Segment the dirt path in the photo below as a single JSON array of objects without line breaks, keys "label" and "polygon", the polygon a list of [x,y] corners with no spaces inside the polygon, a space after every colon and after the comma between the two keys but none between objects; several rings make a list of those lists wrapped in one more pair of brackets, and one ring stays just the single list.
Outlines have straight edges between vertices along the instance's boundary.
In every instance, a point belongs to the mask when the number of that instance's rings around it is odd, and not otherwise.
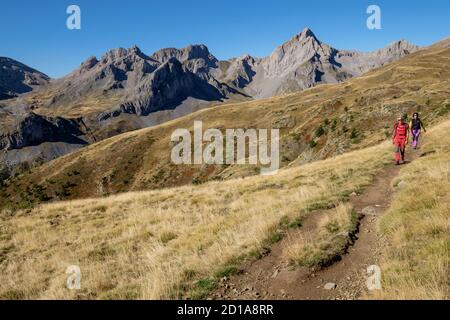
[{"label": "dirt path", "polygon": [[[377,265],[386,241],[383,236],[377,233],[376,228],[378,220],[390,204],[392,192],[391,182],[397,175],[402,166],[388,166],[376,176],[372,185],[366,187],[362,194],[351,197],[350,201],[355,211],[359,213],[365,212],[362,218],[356,240],[345,255],[338,261],[326,268],[315,272],[305,268],[290,266],[288,262],[283,259],[283,250],[299,236],[312,236],[316,230],[317,223],[326,211],[317,211],[311,214],[297,230],[289,230],[281,241],[272,246],[269,254],[258,260],[243,266],[243,273],[222,279],[217,290],[209,296],[213,299],[289,299],[302,300],[341,299],[357,299],[362,297],[366,291],[367,267],[371,265]],[[337,286],[329,291],[323,288],[326,283],[333,283]],[[409,151],[409,159],[414,160],[418,152]]]}]

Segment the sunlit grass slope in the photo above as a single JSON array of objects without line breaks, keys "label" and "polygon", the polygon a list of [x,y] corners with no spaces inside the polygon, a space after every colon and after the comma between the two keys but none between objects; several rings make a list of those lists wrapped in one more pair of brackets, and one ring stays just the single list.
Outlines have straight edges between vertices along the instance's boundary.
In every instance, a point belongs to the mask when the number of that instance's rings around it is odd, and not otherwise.
[{"label": "sunlit grass slope", "polygon": [[[2,215],[0,246],[0,298],[89,298],[94,299],[117,298],[161,299],[178,297],[185,294],[197,297],[214,282],[213,275],[245,256],[254,256],[269,242],[278,239],[277,230],[282,223],[299,220],[313,210],[346,200],[350,193],[371,182],[374,174],[391,160],[387,142],[377,146],[307,165],[281,170],[276,176],[264,177],[260,176],[154,191],[128,193],[104,198],[55,203],[39,206],[32,210],[22,211],[10,218],[6,211]],[[79,265],[82,272],[82,290],[72,292],[65,287],[67,276],[64,271],[70,265]]]},{"label": "sunlit grass slope", "polygon": [[392,299],[449,299],[450,259],[450,135],[450,122],[446,122],[427,135],[425,144],[420,152],[425,155],[404,168],[395,182],[398,186],[398,190],[395,196],[390,209],[383,218],[381,222],[381,229],[388,237],[391,243],[390,247],[386,250],[382,266],[383,284],[384,289],[381,298]]}]

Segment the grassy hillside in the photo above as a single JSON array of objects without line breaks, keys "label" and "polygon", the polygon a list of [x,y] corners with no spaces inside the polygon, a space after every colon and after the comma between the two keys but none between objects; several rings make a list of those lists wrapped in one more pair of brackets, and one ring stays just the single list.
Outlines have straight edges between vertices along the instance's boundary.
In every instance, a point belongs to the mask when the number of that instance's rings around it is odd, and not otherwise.
[{"label": "grassy hillside", "polygon": [[381,221],[381,230],[390,240],[391,245],[385,252],[382,270],[384,292],[377,297],[388,299],[449,299],[450,229],[450,138],[448,134],[450,127],[449,121],[427,134],[426,143],[420,152],[425,155],[403,169],[394,183],[398,189],[391,207]]},{"label": "grassy hillside", "polygon": [[[2,213],[0,247],[0,298],[123,299],[127,298],[148,299],[187,297],[203,297],[219,278],[236,271],[244,259],[257,259],[271,243],[279,240],[281,230],[301,225],[303,219],[316,210],[337,205],[336,216],[330,215],[321,225],[327,226],[333,220],[342,221],[342,226],[346,225],[349,208],[338,204],[347,200],[352,191],[358,192],[372,181],[374,175],[392,162],[389,142],[343,155],[334,158],[281,170],[278,175],[267,177],[260,176],[152,191],[127,193],[109,197],[48,204],[11,214],[8,210]],[[427,144],[421,152],[425,155],[404,169],[396,182],[398,189],[391,208],[382,220],[381,229],[387,234],[391,246],[385,250],[385,261],[382,265],[384,292],[377,298],[445,298],[448,290],[449,228],[449,210],[450,200],[448,192],[450,154],[448,132],[450,125],[449,120],[427,134]],[[79,265],[82,273],[82,289],[78,291],[67,290],[65,269],[70,265]],[[415,184],[419,177],[422,185]],[[294,256],[299,251],[293,248]]]},{"label": "grassy hillside", "polygon": [[[351,193],[370,183],[375,173],[392,161],[387,142],[377,146],[347,154],[331,159],[285,169],[275,176],[267,177],[258,176],[221,182],[211,182],[198,186],[187,186],[161,190],[129,193],[103,198],[54,203],[14,213],[6,210],[1,216],[0,261],[0,298],[75,298],[79,299],[138,298],[150,299],[188,296],[200,297],[215,284],[216,278],[234,271],[241,260],[257,258],[265,247],[278,240],[280,229],[300,225],[303,218],[315,210],[345,202]],[[67,276],[64,272],[69,265],[79,265],[82,272],[82,290],[70,291],[65,288]]]},{"label": "grassy hillside", "polygon": [[122,192],[163,188],[249,176],[259,173],[259,169],[254,166],[181,166],[173,165],[170,160],[170,136],[176,128],[192,129],[194,120],[203,120],[205,128],[281,128],[281,165],[300,164],[331,157],[349,151],[377,144],[389,136],[393,120],[400,113],[422,112],[424,121],[429,124],[450,111],[450,49],[438,46],[420,51],[394,63],[344,83],[333,85],[323,85],[294,94],[257,101],[223,105],[200,111],[176,120],[152,128],[126,133],[106,140],[45,164],[7,182],[0,192],[3,206],[18,207],[28,207],[38,202],[53,200],[74,199],[96,196],[105,196]]}]

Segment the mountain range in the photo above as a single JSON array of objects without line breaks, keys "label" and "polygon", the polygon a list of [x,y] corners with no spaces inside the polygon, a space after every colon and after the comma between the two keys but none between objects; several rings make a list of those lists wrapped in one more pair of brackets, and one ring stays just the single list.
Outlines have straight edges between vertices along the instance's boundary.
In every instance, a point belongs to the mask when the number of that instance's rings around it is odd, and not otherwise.
[{"label": "mountain range", "polygon": [[395,42],[384,48],[370,53],[336,49],[320,41],[308,27],[276,49],[266,58],[257,58],[247,55],[222,62],[214,57],[205,45],[191,45],[183,49],[167,48],[146,56],[137,46],[127,49],[120,48],[109,51],[99,59],[92,57],[83,62],[80,67],[61,79],[49,79],[46,75],[8,58],[0,58],[0,97],[0,136],[1,160],[11,167],[23,161],[33,162],[37,160],[46,161],[91,143],[125,132],[159,124],[190,113],[202,108],[223,103],[265,98],[302,90],[320,84],[339,83],[390,63],[418,50],[418,46],[413,45],[404,40]]},{"label": "mountain range", "polygon": [[[308,28],[263,59],[246,56],[225,61],[217,60],[204,45],[178,49],[168,48],[146,56],[138,47],[112,50],[99,59],[89,57],[75,72],[56,80],[11,59],[0,59],[2,99],[0,112],[0,299],[146,300],[151,299],[210,300],[265,300],[448,299],[448,249],[450,192],[450,38],[420,49],[402,40],[372,53],[337,50],[320,42]],[[278,135],[269,139],[278,141],[280,169],[276,175],[260,176],[262,164],[177,164],[173,162],[174,132],[180,129],[195,134],[195,121],[202,121],[203,130],[216,129],[215,143],[227,129],[279,129]],[[408,145],[403,165],[395,165],[391,137],[399,114],[408,118],[416,111],[428,130],[422,132],[417,150]],[[383,276],[381,290],[368,290],[366,272],[374,262]],[[208,146],[207,140],[193,137],[193,145]],[[77,282],[82,271],[80,290],[68,290]]]},{"label": "mountain range", "polygon": [[[23,159],[39,149],[49,155],[53,152],[64,152],[68,154],[33,168],[25,166],[22,174],[8,180],[4,189],[0,191],[0,203],[14,207],[26,207],[34,203],[49,200],[78,199],[109,195],[132,191],[150,190],[202,183],[214,180],[227,180],[252,176],[260,173],[260,167],[251,165],[175,165],[171,160],[171,136],[174,130],[182,128],[192,131],[194,121],[202,120],[204,130],[214,128],[223,131],[228,128],[258,129],[280,128],[280,168],[291,167],[330,158],[352,151],[376,145],[390,137],[395,119],[398,115],[419,112],[426,126],[430,127],[448,117],[450,109],[450,38],[432,46],[424,48],[401,59],[341,83],[320,85],[293,93],[258,100],[221,104],[200,110],[165,123],[147,128],[128,132],[100,141],[74,151],[68,148],[83,147],[83,140],[64,143],[59,140],[19,149],[11,149],[1,154],[1,164],[14,157]],[[76,119],[66,123],[65,119],[39,115],[39,118],[31,117],[50,133],[60,130],[67,134],[53,133],[58,137],[82,137],[83,131],[79,134]],[[122,114],[111,119],[130,119],[130,115]]]}]

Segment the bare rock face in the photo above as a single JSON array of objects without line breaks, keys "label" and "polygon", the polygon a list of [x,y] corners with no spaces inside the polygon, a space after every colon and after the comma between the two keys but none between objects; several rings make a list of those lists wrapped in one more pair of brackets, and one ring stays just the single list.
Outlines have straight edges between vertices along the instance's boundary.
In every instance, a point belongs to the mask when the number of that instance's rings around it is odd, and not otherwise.
[{"label": "bare rock face", "polygon": [[50,78],[44,74],[10,58],[0,57],[0,100],[14,98],[20,94],[32,91],[35,87],[48,84]]},{"label": "bare rock face", "polygon": [[420,48],[405,41],[399,41],[392,44],[387,47],[371,53],[365,53],[354,51],[341,51],[319,41],[310,29],[307,28],[279,47],[269,56],[265,58],[255,67],[256,75],[247,90],[253,97],[262,98],[303,89],[322,83],[334,83],[341,82],[399,59],[419,49]]},{"label": "bare rock face", "polygon": [[0,151],[0,171],[4,169],[11,170],[16,166],[26,162],[30,165],[44,161],[48,161],[80,148],[91,142],[84,132],[85,128],[81,119],[66,119],[58,117],[47,117],[36,114],[32,112],[21,110],[13,111],[0,108]]},{"label": "bare rock face", "polygon": [[38,145],[44,142],[63,142],[81,144],[87,144],[78,136],[82,136],[83,134],[79,128],[79,123],[75,120],[68,120],[61,118],[54,118],[44,117],[31,112],[17,116],[16,116],[11,123],[6,124],[2,122],[2,129],[0,132],[0,149],[4,149],[8,150],[15,149],[20,149],[29,146]]},{"label": "bare rock face", "polygon": [[353,51],[345,51],[345,50],[337,52],[335,59],[338,64],[342,65],[352,77],[360,75],[373,69],[381,67],[387,64],[402,58],[420,49],[418,46],[411,44],[404,40],[402,40],[390,44],[386,47],[376,51],[368,53],[357,52]]},{"label": "bare rock face", "polygon": [[78,100],[83,100],[85,96],[97,96],[108,95],[116,97],[119,102],[98,114],[97,119],[101,121],[118,116],[123,113],[129,113],[144,116],[157,111],[174,109],[189,97],[207,101],[220,101],[226,98],[229,93],[238,93],[210,75],[210,69],[215,68],[218,62],[209,52],[205,46],[190,46],[184,49],[163,49],[149,57],[143,54],[137,46],[127,49],[121,48],[109,51],[99,61],[94,57],[88,59],[75,71],[69,75],[56,81],[55,85],[62,94],[48,104],[47,108],[56,108],[60,105]]},{"label": "bare rock face", "polygon": [[[0,100],[5,99],[0,106],[0,149],[12,150],[47,143],[66,143],[71,146],[58,148],[58,154],[88,142],[94,142],[125,131],[137,129],[181,116],[215,102],[221,102],[231,98],[244,99],[268,97],[300,90],[324,83],[338,83],[399,59],[419,49],[418,47],[402,40],[374,52],[367,53],[336,49],[320,41],[309,28],[307,28],[274,50],[272,54],[264,58],[257,58],[247,55],[220,62],[204,45],[191,45],[183,49],[171,48],[162,49],[148,56],[136,46],[128,49],[120,48],[108,51],[100,59],[90,57],[71,73],[61,79],[51,80],[45,75],[9,58],[0,58]],[[278,127],[292,126],[294,119],[279,119]],[[32,90],[37,87],[42,88],[23,97],[8,99]]]},{"label": "bare rock face", "polygon": [[327,58],[331,56],[333,50],[327,45],[322,45],[317,39],[310,29],[305,29],[299,34],[295,36],[290,40],[277,48],[275,50],[271,55],[263,60],[262,64],[267,77],[283,77],[298,69],[299,65],[305,62],[319,60],[324,57]]},{"label": "bare rock face", "polygon": [[172,58],[175,58],[186,66],[188,70],[194,73],[209,73],[209,68],[217,68],[219,61],[209,52],[208,48],[204,45],[191,45],[187,47],[182,49],[170,48],[162,49],[154,53],[151,57],[156,60],[162,63],[168,62],[167,61]]},{"label": "bare rock face", "polygon": [[[64,116],[80,106],[87,110],[94,100],[102,105],[91,112],[90,117],[102,121],[126,113],[145,116],[158,111],[173,110],[189,101],[209,102],[219,102],[231,97],[252,98],[263,98],[308,88],[321,83],[334,83],[343,81],[401,58],[410,53],[415,51],[419,48],[404,41],[396,42],[383,49],[370,53],[338,50],[320,41],[310,29],[306,28],[300,33],[274,50],[270,56],[260,59],[247,55],[221,62],[211,54],[205,45],[191,45],[183,49],[171,48],[162,49],[149,56],[145,55],[137,46],[127,49],[120,48],[109,51],[102,58],[91,57],[81,64],[79,68],[65,77],[51,82],[50,89],[52,98],[37,105]],[[38,84],[49,80],[43,75],[32,70],[15,77],[21,83]],[[17,86],[14,92],[23,92],[29,89]],[[8,89],[3,92],[13,92]]]},{"label": "bare rock face", "polygon": [[234,87],[239,90],[246,88],[253,80],[256,73],[256,69],[259,64],[261,60],[253,57],[248,54],[238,58],[233,58],[227,61],[220,61],[217,69],[212,70],[212,74],[219,79],[224,82]]}]

